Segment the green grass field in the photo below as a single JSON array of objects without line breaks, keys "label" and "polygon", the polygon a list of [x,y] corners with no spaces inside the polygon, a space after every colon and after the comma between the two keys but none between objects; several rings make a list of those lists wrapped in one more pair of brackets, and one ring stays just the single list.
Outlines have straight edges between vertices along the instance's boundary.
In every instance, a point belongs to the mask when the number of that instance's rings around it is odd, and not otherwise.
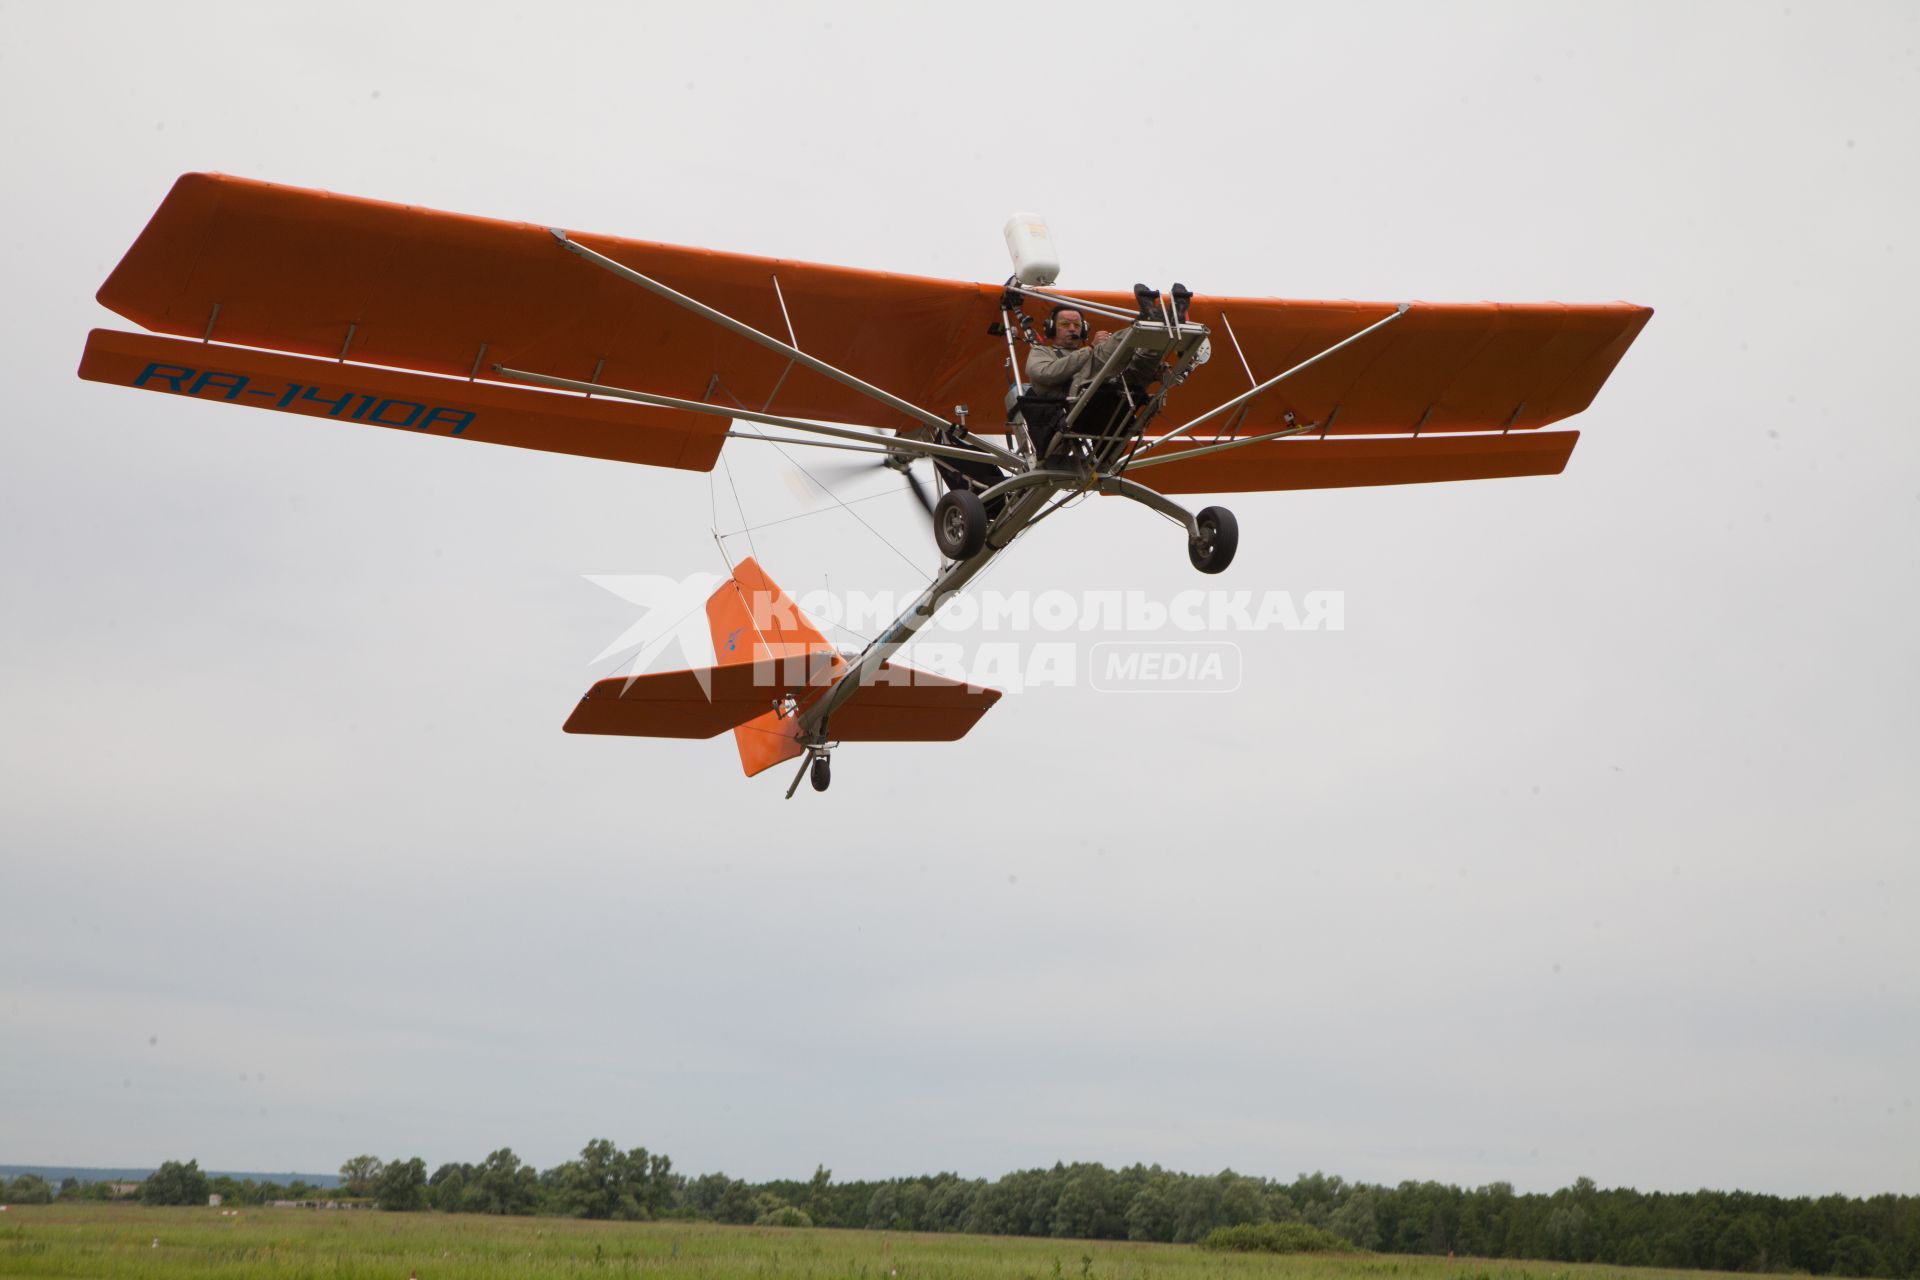
[{"label": "green grass field", "polygon": [[966,1280],[989,1277],[1029,1280],[1195,1280],[1205,1277],[1287,1280],[1597,1280],[1675,1276],[1704,1280],[1710,1273],[1359,1255],[1262,1256],[1212,1253],[1190,1246],[833,1230],[792,1230],[679,1223],[631,1224],[555,1219],[299,1210],[172,1208],[93,1204],[11,1207],[0,1219],[0,1275],[155,1280],[325,1277],[350,1280],[456,1280],[516,1277],[817,1277],[821,1280]]}]

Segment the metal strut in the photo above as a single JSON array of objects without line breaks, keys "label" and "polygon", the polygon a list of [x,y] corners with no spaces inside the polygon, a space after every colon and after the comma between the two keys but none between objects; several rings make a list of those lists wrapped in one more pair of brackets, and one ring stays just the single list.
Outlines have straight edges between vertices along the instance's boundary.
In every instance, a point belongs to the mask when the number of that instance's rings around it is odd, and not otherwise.
[{"label": "metal strut", "polygon": [[[932,430],[965,430],[957,425],[811,355],[791,343],[784,342],[569,238],[564,229],[548,228],[551,235],[566,250],[712,322],[901,413]],[[974,447],[998,460],[1003,465],[1018,468],[1025,465],[1018,455],[973,438]]]},{"label": "metal strut", "polygon": [[657,406],[753,422],[862,442],[892,452],[896,451],[991,463],[997,460],[993,453],[907,437],[879,435],[875,432],[834,426],[739,408],[728,408],[703,401],[695,401],[509,368],[495,364],[491,370],[505,378],[558,389],[585,392]]},{"label": "metal strut", "polygon": [[1170,462],[1175,462],[1293,436],[1320,429],[1321,423],[1306,423],[1287,427],[1273,432],[1221,442],[1201,444],[1193,448],[1185,448],[1154,457],[1143,457],[1144,449],[1123,470],[1129,471]]},{"label": "metal strut", "polygon": [[1405,315],[1411,305],[1407,303],[1400,303],[1392,314],[1386,316],[1302,362],[1142,446],[1133,457],[1139,459],[1206,422],[1247,402],[1289,378],[1309,368],[1346,347]]}]

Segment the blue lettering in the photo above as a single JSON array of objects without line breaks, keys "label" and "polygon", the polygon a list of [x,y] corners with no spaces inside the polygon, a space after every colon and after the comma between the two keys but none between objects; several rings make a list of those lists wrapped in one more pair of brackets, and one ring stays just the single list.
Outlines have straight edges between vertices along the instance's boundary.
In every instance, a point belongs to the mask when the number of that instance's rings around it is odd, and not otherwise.
[{"label": "blue lettering", "polygon": [[431,428],[437,423],[452,423],[450,434],[458,437],[473,422],[475,415],[473,411],[459,410],[442,407],[433,407],[419,425],[419,429],[424,430]]},{"label": "blue lettering", "polygon": [[[383,425],[399,427],[410,427],[425,411],[427,407],[422,404],[400,400],[388,399],[381,401],[373,408],[368,416],[368,420]],[[403,408],[407,410],[403,419],[396,421],[383,416],[391,408]]]},{"label": "blue lettering", "polygon": [[150,379],[160,379],[171,384],[169,389],[174,392],[182,392],[181,383],[193,376],[194,370],[188,367],[150,363],[136,378],[132,384],[135,388],[144,387]]},{"label": "blue lettering", "polygon": [[229,401],[236,399],[240,391],[244,389],[248,381],[246,376],[214,371],[201,372],[189,389],[189,393],[197,396],[205,388],[209,387],[226,393],[223,398]]},{"label": "blue lettering", "polygon": [[349,391],[336,399],[314,394],[318,388],[308,387],[301,398],[305,400],[332,405],[327,416],[337,417],[343,412],[355,396]]}]

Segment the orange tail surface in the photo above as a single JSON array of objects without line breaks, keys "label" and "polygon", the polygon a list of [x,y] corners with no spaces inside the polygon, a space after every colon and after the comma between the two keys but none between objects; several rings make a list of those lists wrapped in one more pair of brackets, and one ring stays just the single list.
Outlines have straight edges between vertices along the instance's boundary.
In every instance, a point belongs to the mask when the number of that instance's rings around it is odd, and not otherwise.
[{"label": "orange tail surface", "polygon": [[[768,578],[755,559],[749,557],[736,566],[733,578],[718,589],[706,605],[717,661],[723,666],[772,660],[803,668],[802,679],[809,685],[829,686],[845,669],[845,661],[805,618],[790,597]],[[772,709],[735,728],[734,733],[744,772],[748,777],[803,753],[795,718]]]},{"label": "orange tail surface", "polygon": [[[751,558],[711,596],[706,607],[719,666],[605,679],[593,684],[564,725],[567,732],[627,736],[707,738],[733,728],[744,771],[749,776],[803,753],[796,714],[847,671],[847,663]],[[887,663],[833,715],[829,734],[841,741],[953,741],[965,735],[1001,693],[973,686],[898,664]]]}]

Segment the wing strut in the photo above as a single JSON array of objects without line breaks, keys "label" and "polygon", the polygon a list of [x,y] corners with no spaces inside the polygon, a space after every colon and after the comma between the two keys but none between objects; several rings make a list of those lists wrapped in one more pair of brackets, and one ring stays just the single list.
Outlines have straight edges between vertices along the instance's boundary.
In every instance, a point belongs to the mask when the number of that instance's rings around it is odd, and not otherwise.
[{"label": "wing strut", "polygon": [[[903,452],[991,463],[996,461],[996,455],[979,450],[900,436],[891,436],[713,404],[509,368],[495,364],[491,370],[505,378],[548,387],[635,401],[641,403],[748,421],[851,440],[881,447],[888,452]],[[811,441],[795,441],[803,445]]]},{"label": "wing strut", "polygon": [[[939,431],[951,429],[954,424],[834,366],[808,354],[792,344],[781,341],[569,238],[564,230],[549,227],[550,234],[566,250],[708,320],[904,414],[928,428]],[[1013,454],[976,440],[979,450],[993,455],[1004,465],[1023,468],[1024,462]]]},{"label": "wing strut", "polygon": [[1256,397],[1294,375],[1309,368],[1406,314],[1411,304],[1401,302],[1392,314],[1386,316],[1302,362],[1146,444],[1136,451],[1134,457],[1139,458],[1183,435],[1195,427]]},{"label": "wing strut", "polygon": [[[1169,462],[1175,462],[1292,436],[1319,429],[1320,423],[1295,424],[1273,432],[1250,437],[1232,439],[1222,442],[1208,442],[1194,448],[1177,450],[1172,454],[1163,454],[1157,457],[1142,457],[1144,448],[1122,470],[1129,471]],[[1198,444],[1199,438],[1193,438]]]}]

